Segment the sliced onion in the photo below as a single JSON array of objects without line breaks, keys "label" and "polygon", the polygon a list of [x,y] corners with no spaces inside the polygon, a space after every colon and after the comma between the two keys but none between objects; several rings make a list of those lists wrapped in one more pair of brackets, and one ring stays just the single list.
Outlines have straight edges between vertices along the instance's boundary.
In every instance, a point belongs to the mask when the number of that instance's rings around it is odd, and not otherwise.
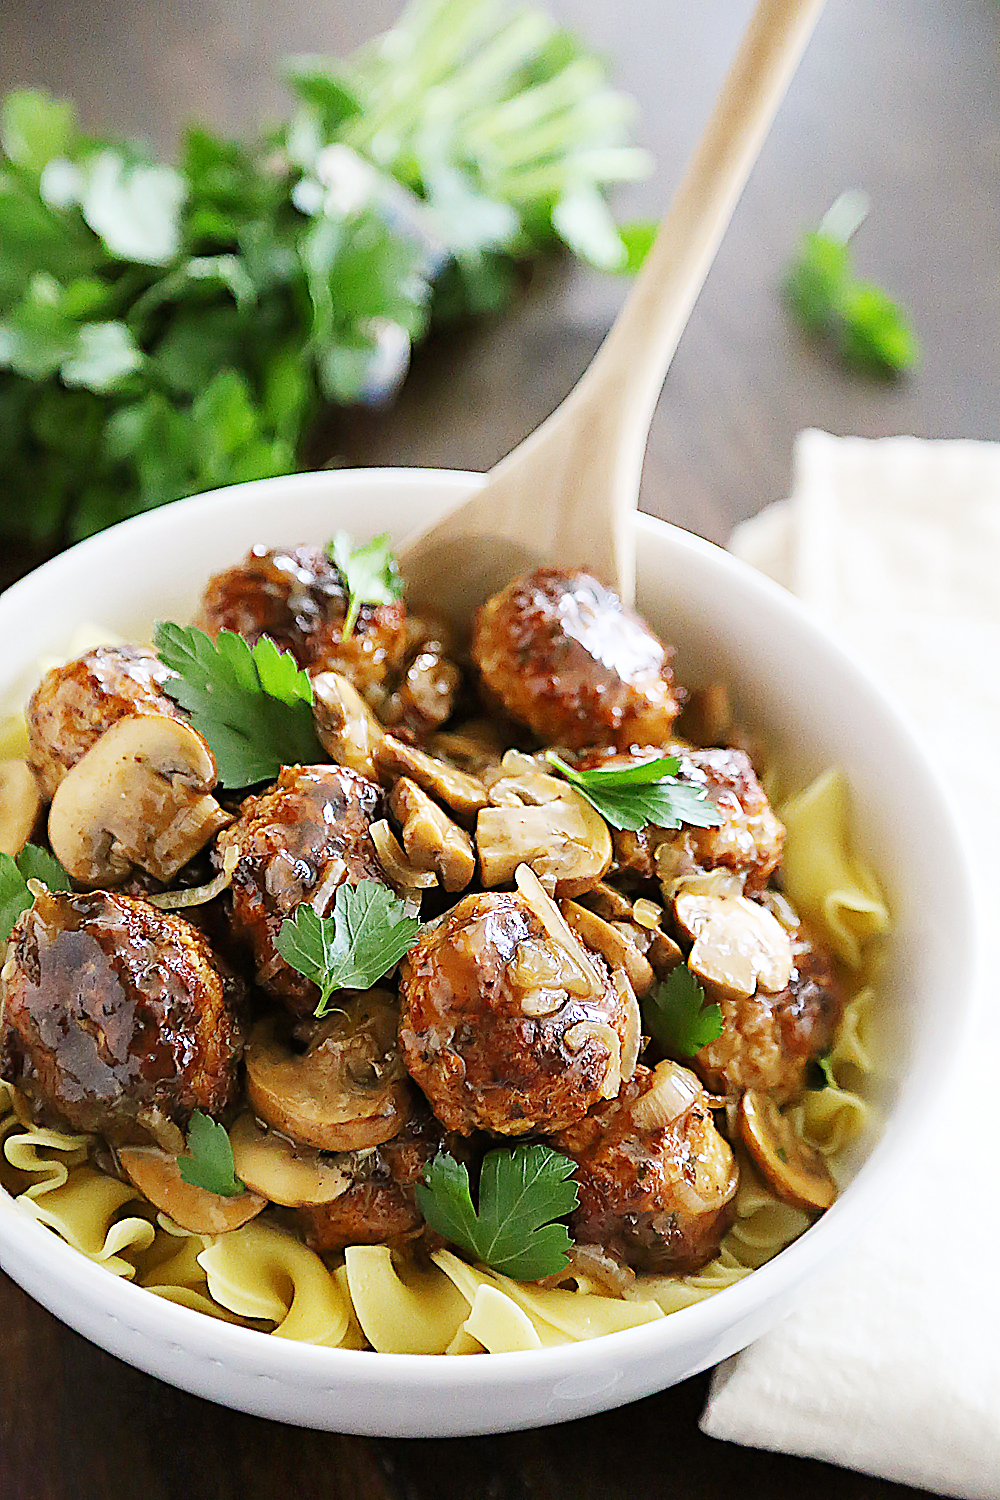
[{"label": "sliced onion", "polygon": [[515,871],[515,882],[521,895],[542,924],[552,941],[568,955],[587,986],[586,993],[595,998],[604,992],[604,980],[595,967],[582,945],[574,935],[556,904],[545,891],[533,870],[527,864],[520,864]]},{"label": "sliced onion", "polygon": [[148,896],[143,899],[160,910],[178,910],[208,903],[230,886],[240,857],[240,849],[235,845],[230,845],[225,849],[222,869],[212,880],[200,886]]},{"label": "sliced onion", "polygon": [[702,1085],[692,1072],[671,1061],[662,1061],[656,1066],[650,1088],[632,1105],[631,1113],[633,1122],[642,1131],[653,1131],[664,1128],[687,1112],[702,1096]]},{"label": "sliced onion", "polygon": [[567,1049],[574,1053],[580,1051],[591,1038],[603,1043],[609,1050],[609,1062],[600,1092],[600,1097],[610,1100],[616,1098],[621,1088],[622,1076],[622,1044],[618,1032],[607,1022],[586,1020],[576,1023],[563,1034],[563,1042]]},{"label": "sliced onion", "polygon": [[623,1081],[627,1081],[633,1076],[638,1059],[641,1043],[641,1013],[635,993],[625,971],[620,968],[615,968],[612,973],[612,980],[623,1006],[625,1013],[626,1028],[621,1050],[621,1073]]}]

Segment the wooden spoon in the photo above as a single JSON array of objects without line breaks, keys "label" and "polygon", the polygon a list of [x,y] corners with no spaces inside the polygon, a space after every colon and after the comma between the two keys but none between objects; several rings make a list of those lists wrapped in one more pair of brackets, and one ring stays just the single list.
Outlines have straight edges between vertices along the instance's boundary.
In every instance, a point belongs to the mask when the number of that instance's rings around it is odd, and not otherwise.
[{"label": "wooden spoon", "polygon": [[747,179],[825,0],[760,0],[696,151],[630,295],[591,365],[558,409],[489,473],[486,484],[426,530],[405,540],[400,561],[411,601],[432,605],[456,623],[466,624],[473,609],[513,577],[542,563],[565,568],[586,566],[617,587],[627,604],[634,598],[635,559],[631,516],[636,504],[649,426],[669,364]]}]

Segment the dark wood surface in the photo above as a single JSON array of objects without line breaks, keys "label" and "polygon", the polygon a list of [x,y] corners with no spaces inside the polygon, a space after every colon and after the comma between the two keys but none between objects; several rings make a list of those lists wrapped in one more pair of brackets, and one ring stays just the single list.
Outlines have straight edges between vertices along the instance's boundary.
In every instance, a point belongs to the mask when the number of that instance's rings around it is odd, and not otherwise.
[{"label": "dark wood surface", "polygon": [[[794,434],[809,425],[865,434],[1000,437],[1000,396],[994,367],[1000,316],[1000,7],[992,0],[832,0],[765,148],[675,361],[653,427],[643,489],[643,507],[720,541],[738,520],[788,492]],[[821,1465],[714,1443],[696,1430],[707,1376],[607,1416],[536,1433],[443,1443],[369,1441],[300,1431],[223,1411],[141,1376],[73,1335],[0,1277],[0,1494],[21,1500],[251,1500],[274,1496],[352,1500],[711,1500],[738,1492],[769,1500],[899,1500],[915,1491]],[[284,107],[272,64],[289,51],[343,51],[393,19],[387,0],[24,0],[4,8],[0,26],[0,88],[30,83],[73,95],[92,127],[146,135],[167,151],[181,122],[196,115],[236,131]],[[395,411],[340,421],[330,447],[350,462],[486,467],[545,416],[573,383],[602,339],[625,289],[619,280],[557,266],[540,273],[510,317],[423,350]],[[640,135],[658,157],[657,177],[621,195],[622,215],[655,215],[678,177],[752,4],[748,0],[550,0],[552,11],[593,39],[641,106]],[[908,304],[925,351],[919,373],[899,385],[849,376],[789,324],[773,290],[799,230],[816,222],[838,191],[865,187],[874,207],[857,243],[858,267]]]}]

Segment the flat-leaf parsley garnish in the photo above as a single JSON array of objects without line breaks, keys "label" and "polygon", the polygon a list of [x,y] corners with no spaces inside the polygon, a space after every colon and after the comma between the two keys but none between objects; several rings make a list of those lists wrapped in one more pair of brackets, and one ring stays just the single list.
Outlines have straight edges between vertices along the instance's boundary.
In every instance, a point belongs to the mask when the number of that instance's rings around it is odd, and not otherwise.
[{"label": "flat-leaf parsley garnish", "polygon": [[220,783],[226,788],[242,788],[276,777],[283,765],[312,764],[329,760],[317,739],[312,712],[312,690],[308,677],[289,653],[280,651],[269,637],[261,637],[252,647],[237,634],[223,629],[215,641],[199,629],[162,621],[156,625],[155,644],[161,661],[179,675],[164,683],[164,691],[190,713],[193,727],[204,737],[216,759]]},{"label": "flat-leaf parsley garnish", "polygon": [[658,757],[631,765],[578,770],[565,763],[554,751],[547,751],[546,758],[596,810],[610,825],[622,830],[637,831],[650,824],[673,831],[685,824],[700,827],[717,826],[723,822],[723,817],[705,789],[677,778],[680,762],[676,756]]},{"label": "flat-leaf parsley garnish", "polygon": [[224,1197],[236,1197],[245,1191],[245,1185],[236,1174],[231,1144],[225,1127],[200,1110],[195,1110],[191,1117],[187,1138],[187,1154],[177,1157],[181,1178],[186,1183]]},{"label": "flat-leaf parsley garnish", "polygon": [[419,1208],[429,1226],[485,1265],[520,1281],[536,1281],[564,1269],[573,1242],[564,1224],[556,1222],[579,1205],[574,1161],[541,1144],[488,1151],[482,1163],[477,1209],[472,1202],[467,1167],[442,1151],[425,1168],[423,1179],[415,1188]]},{"label": "flat-leaf parsley garnish", "polygon": [[806,1076],[806,1088],[815,1091],[820,1091],[829,1087],[838,1088],[837,1081],[833,1072],[830,1053],[825,1053],[812,1059],[808,1066]]},{"label": "flat-leaf parsley garnish", "polygon": [[320,987],[320,999],[314,1014],[325,1015],[333,992],[340,989],[368,989],[391,970],[414,944],[421,925],[419,918],[408,916],[403,902],[391,891],[377,881],[365,880],[354,886],[344,884],[337,888],[332,916],[321,918],[309,904],[300,904],[294,915],[283,922],[274,946],[290,965]]},{"label": "flat-leaf parsley garnish", "polygon": [[643,1020],[650,1033],[666,1052],[677,1057],[691,1057],[721,1035],[723,1025],[721,1008],[718,1003],[707,1004],[704,988],[685,965],[678,965],[643,1003]]},{"label": "flat-leaf parsley garnish", "polygon": [[26,844],[15,858],[6,853],[0,854],[0,945],[6,943],[20,915],[32,905],[33,897],[27,882],[33,879],[41,881],[52,890],[67,891],[71,889],[70,879],[61,864],[51,853],[36,845]]},{"label": "flat-leaf parsley garnish", "polygon": [[342,634],[346,640],[353,631],[362,604],[383,604],[393,602],[401,598],[403,589],[396,558],[390,547],[388,532],[355,549],[352,539],[347,532],[338,532],[328,547],[328,555],[342,574],[349,592],[349,601]]}]

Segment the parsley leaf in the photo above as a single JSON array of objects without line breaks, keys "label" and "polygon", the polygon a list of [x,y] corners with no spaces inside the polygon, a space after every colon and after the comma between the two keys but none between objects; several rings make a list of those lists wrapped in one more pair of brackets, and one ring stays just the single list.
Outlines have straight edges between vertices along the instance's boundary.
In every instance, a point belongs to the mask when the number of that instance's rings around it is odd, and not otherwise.
[{"label": "parsley leaf", "polygon": [[216,758],[220,783],[226,788],[243,788],[275,777],[283,765],[312,764],[329,760],[316,736],[312,712],[312,689],[307,674],[300,669],[290,653],[281,652],[269,637],[261,637],[252,648],[239,636],[223,629],[214,643],[204,631],[167,622],[157,623],[154,642],[161,661],[179,675],[164,684],[164,691],[190,713],[193,727],[204,737]]},{"label": "parsley leaf", "polygon": [[320,987],[320,999],[314,1014],[322,1017],[327,1011],[332,993],[339,989],[368,989],[392,969],[413,945],[421,925],[419,918],[407,916],[405,905],[391,890],[376,881],[364,880],[353,886],[344,884],[337,888],[332,917],[321,918],[308,903],[299,904],[293,917],[283,921],[274,946],[291,966]]},{"label": "parsley leaf", "polygon": [[187,1154],[177,1158],[181,1178],[186,1183],[224,1197],[236,1197],[245,1191],[245,1184],[236,1175],[231,1144],[225,1127],[200,1110],[195,1110],[191,1117],[187,1139]]},{"label": "parsley leaf", "polygon": [[5,853],[0,854],[0,944],[6,943],[20,915],[32,905],[33,899],[27,883],[31,879],[40,880],[52,890],[69,891],[71,887],[69,876],[54,855],[39,846],[27,844],[15,858]]},{"label": "parsley leaf", "polygon": [[656,758],[629,766],[579,770],[568,765],[554,751],[547,751],[546,758],[612,826],[624,830],[637,831],[650,824],[670,831],[686,824],[699,827],[719,826],[723,817],[705,789],[678,779],[679,760],[674,756]]},{"label": "parsley leaf", "polygon": [[902,310],[881,288],[855,280],[849,242],[868,214],[868,199],[857,191],[842,194],[827,212],[817,231],[803,235],[797,254],[786,268],[783,285],[784,300],[808,332],[832,336],[847,363],[892,375],[912,368],[920,357],[917,342]]},{"label": "parsley leaf", "polygon": [[347,639],[353,632],[362,603],[381,604],[393,602],[402,597],[403,589],[396,558],[390,547],[388,532],[355,550],[349,533],[339,531],[326,551],[342,575],[349,591],[349,602],[343,628],[343,639]]},{"label": "parsley leaf", "polygon": [[830,1087],[835,1088],[839,1086],[833,1072],[830,1054],[826,1053],[811,1059],[806,1072],[806,1087],[813,1091],[820,1091]]},{"label": "parsley leaf", "polygon": [[559,1271],[566,1265],[572,1241],[564,1224],[552,1222],[570,1213],[579,1203],[573,1161],[541,1144],[488,1151],[482,1163],[477,1210],[472,1204],[467,1167],[442,1151],[425,1168],[423,1180],[415,1189],[419,1209],[430,1226],[479,1261],[518,1280],[535,1281]]},{"label": "parsley leaf", "polygon": [[643,1019],[651,1034],[667,1053],[680,1057],[691,1057],[721,1035],[723,1026],[721,1008],[717,1002],[706,1006],[705,990],[686,966],[679,964],[644,1002]]}]

